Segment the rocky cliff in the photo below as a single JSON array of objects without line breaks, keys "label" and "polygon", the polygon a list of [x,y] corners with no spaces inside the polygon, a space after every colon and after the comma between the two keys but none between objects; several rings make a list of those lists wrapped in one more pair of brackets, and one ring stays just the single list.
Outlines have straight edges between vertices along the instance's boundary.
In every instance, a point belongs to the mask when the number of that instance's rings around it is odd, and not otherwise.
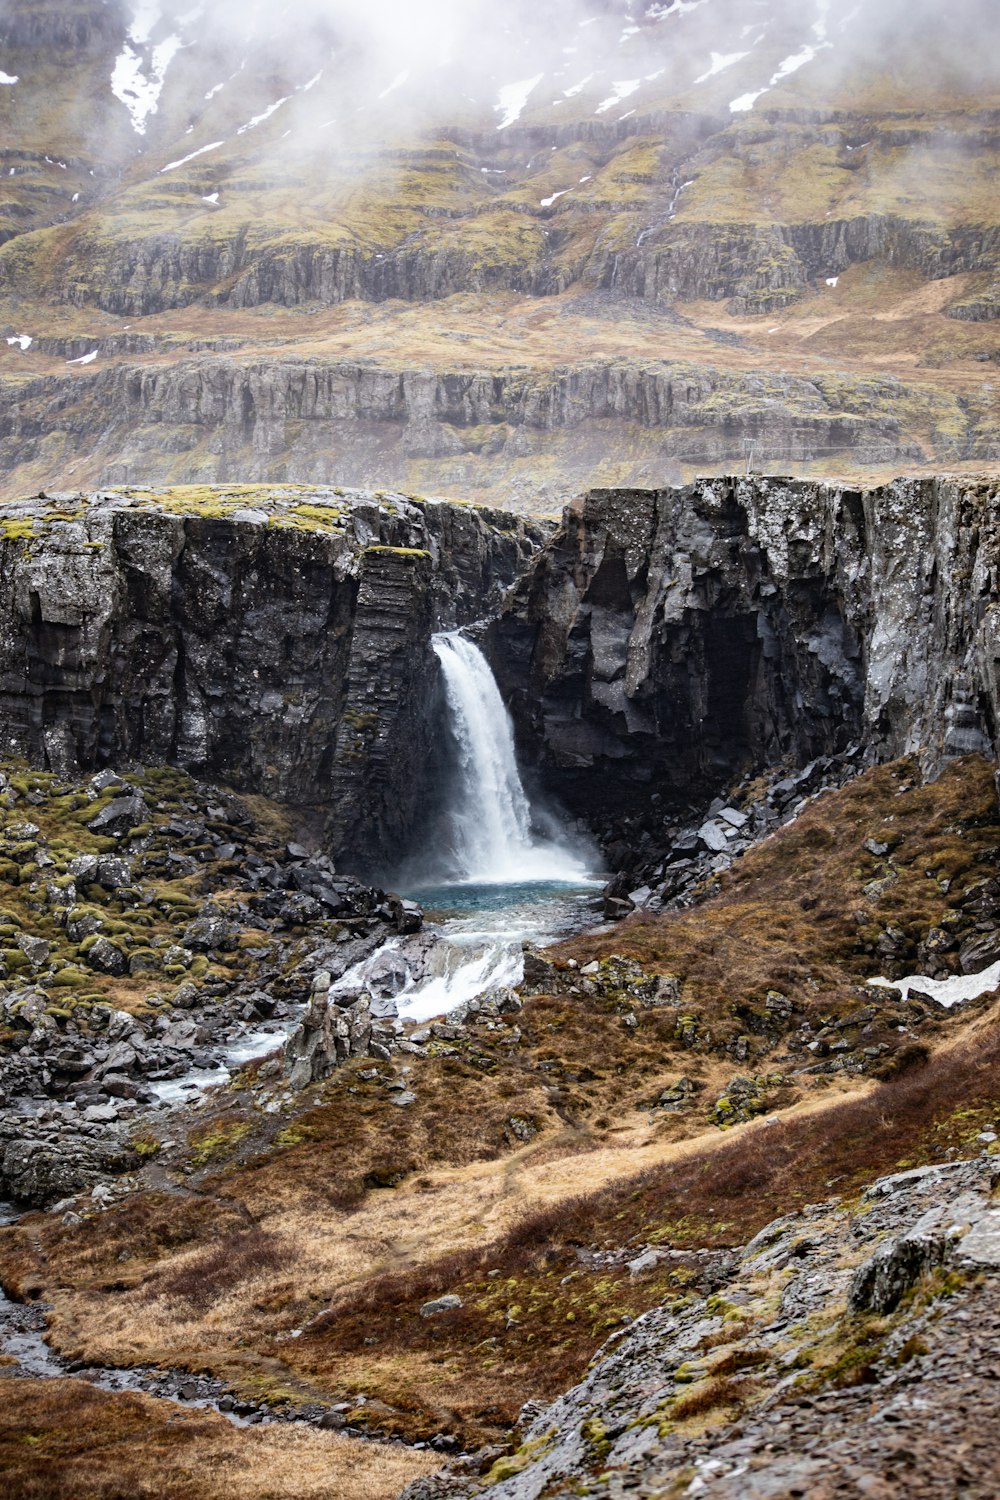
[{"label": "rocky cliff", "polygon": [[905,480],[869,491],[807,482],[732,478],[665,490],[594,491],[568,509],[558,533],[475,507],[325,489],[184,490],[64,496],[7,507],[0,544],[0,709],[6,753],[65,770],[123,762],[173,763],[294,805],[323,807],[333,850],[352,869],[385,868],[414,837],[441,771],[441,707],[430,635],[434,629],[493,617],[487,636],[495,670],[517,722],[523,758],[550,792],[608,836],[716,794],[741,775],[787,763],[791,768],[854,748],[871,760],[919,751],[929,768],[947,755],[991,748],[1000,716],[1000,539],[993,482]]},{"label": "rocky cliff", "polygon": [[994,482],[904,480],[868,491],[789,480],[708,480],[676,490],[592,492],[567,511],[562,530],[537,557],[492,631],[493,658],[515,712],[526,755],[564,802],[595,817],[648,809],[652,793],[674,803],[699,786],[710,794],[746,770],[787,760],[798,765],[860,742],[873,759],[920,751],[927,762],[993,744],[1000,709],[998,564],[1000,549]]},{"label": "rocky cliff", "polygon": [[234,492],[119,493],[22,502],[4,510],[0,546],[3,605],[0,623],[0,711],[6,753],[65,772],[120,762],[181,765],[236,787],[322,810],[331,848],[357,868],[394,859],[422,804],[437,725],[433,708],[436,680],[429,640],[433,628],[481,616],[516,576],[543,533],[505,514],[398,497],[323,490],[245,490]]},{"label": "rocky cliff", "polygon": [[403,486],[446,480],[474,495],[500,488],[529,511],[586,483],[597,461],[621,463],[625,473],[678,480],[691,463],[707,472],[747,441],[794,464],[817,450],[847,454],[867,465],[919,463],[926,449],[911,434],[917,423],[936,449],[956,461],[996,458],[1000,448],[986,408],[891,378],[846,379],[838,375],[744,374],[681,360],[583,360],[544,371],[523,367],[491,372],[461,369],[434,371],[418,365],[377,368],[363,362],[284,357],[241,361],[209,351],[181,362],[118,363],[102,371],[38,376],[0,389],[0,466],[29,478],[38,456],[64,452],[67,469],[82,461],[97,484],[214,483],[233,473],[264,483],[276,472],[294,483],[322,483],[332,468],[348,484],[376,470],[386,483]]}]

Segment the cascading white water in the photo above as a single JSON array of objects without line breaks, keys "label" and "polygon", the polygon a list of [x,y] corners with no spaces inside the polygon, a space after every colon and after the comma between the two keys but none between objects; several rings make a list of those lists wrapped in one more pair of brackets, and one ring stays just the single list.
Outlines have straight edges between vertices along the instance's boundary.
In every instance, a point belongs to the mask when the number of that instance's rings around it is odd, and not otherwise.
[{"label": "cascading white water", "polygon": [[451,726],[458,750],[458,765],[448,813],[453,858],[461,880],[481,884],[502,884],[538,881],[575,883],[588,878],[583,863],[565,842],[533,836],[530,805],[517,766],[512,724],[489,665],[477,646],[456,632],[434,636],[432,644],[441,665]]}]

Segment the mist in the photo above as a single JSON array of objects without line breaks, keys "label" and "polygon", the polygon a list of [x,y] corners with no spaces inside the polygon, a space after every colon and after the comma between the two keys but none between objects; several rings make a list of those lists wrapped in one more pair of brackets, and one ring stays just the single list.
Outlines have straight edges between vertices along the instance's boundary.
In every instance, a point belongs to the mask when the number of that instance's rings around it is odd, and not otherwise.
[{"label": "mist", "polygon": [[305,0],[276,6],[264,0],[118,0],[129,34],[117,67],[115,91],[131,110],[137,135],[154,139],[171,122],[176,132],[176,100],[198,79],[197,93],[185,101],[188,134],[247,136],[266,125],[265,136],[309,148],[418,135],[445,125],[486,131],[589,115],[608,125],[650,108],[704,109],[735,120],[766,101],[776,87],[823,82],[828,90],[860,70],[892,70],[894,55],[918,52],[928,88],[971,91],[996,86],[1000,73],[994,0],[956,0],[947,10],[931,0],[674,0],[630,5],[626,0],[548,0],[544,7],[522,0],[410,0]]}]

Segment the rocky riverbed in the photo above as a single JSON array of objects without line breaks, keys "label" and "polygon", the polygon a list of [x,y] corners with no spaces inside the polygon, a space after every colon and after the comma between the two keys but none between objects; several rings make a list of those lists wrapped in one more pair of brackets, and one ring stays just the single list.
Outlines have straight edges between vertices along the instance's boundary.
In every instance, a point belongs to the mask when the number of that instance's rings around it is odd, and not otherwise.
[{"label": "rocky riverbed", "polygon": [[[0,1101],[0,1190],[22,1204],[40,1206],[83,1192],[108,1193],[107,1179],[134,1172],[169,1137],[171,1111],[212,1084],[224,1084],[239,1065],[281,1048],[298,1023],[318,969],[337,977],[390,937],[420,926],[419,907],[337,873],[325,854],[285,836],[276,808],[267,825],[236,797],[176,773],[137,770],[122,778],[109,769],[81,782],[48,774],[12,771],[0,779],[0,862],[5,904],[0,916]],[[341,1055],[375,1044],[387,1055],[395,1034],[370,1020],[356,1028]]]}]

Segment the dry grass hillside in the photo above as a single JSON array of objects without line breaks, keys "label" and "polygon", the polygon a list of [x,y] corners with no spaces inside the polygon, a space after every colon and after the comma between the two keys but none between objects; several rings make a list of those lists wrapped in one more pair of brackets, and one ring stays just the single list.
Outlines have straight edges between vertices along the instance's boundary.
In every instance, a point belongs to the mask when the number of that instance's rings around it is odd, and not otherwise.
[{"label": "dry grass hillside", "polygon": [[[709,1250],[743,1243],[773,1217],[835,1194],[847,1199],[879,1174],[965,1151],[1000,1112],[1000,1015],[993,995],[953,1011],[865,983],[879,973],[955,969],[993,897],[1000,835],[991,767],[976,758],[954,762],[926,785],[911,760],[880,768],[812,801],[796,819],[742,859],[718,891],[692,910],[631,918],[609,932],[548,949],[517,1014],[440,1039],[433,1057],[346,1067],[276,1114],[267,1112],[268,1087],[251,1069],[192,1123],[185,1152],[145,1168],[148,1188],[76,1225],[36,1214],[0,1236],[0,1276],[15,1294],[51,1303],[53,1344],[84,1363],[150,1363],[216,1373],[240,1393],[284,1407],[314,1400],[346,1402],[352,1423],[413,1440],[502,1441],[525,1399],[553,1397],[577,1377],[609,1333],[650,1306],[712,1288]],[[175,1467],[203,1449],[218,1454],[181,1493],[207,1498],[262,1446],[277,1495],[297,1443],[318,1463],[326,1435],[238,1434],[195,1421],[176,1430],[152,1403],[94,1395],[86,1410],[96,1448],[133,1423],[144,1435],[130,1457],[139,1494],[166,1441]],[[27,1497],[44,1462],[71,1494],[98,1495],[55,1388],[22,1388],[4,1416]],[[428,1318],[419,1308],[440,1293],[458,1294],[462,1307]],[[635,1274],[627,1264],[650,1245],[671,1253]],[[403,1077],[416,1103],[396,1109],[391,1088]]]}]

